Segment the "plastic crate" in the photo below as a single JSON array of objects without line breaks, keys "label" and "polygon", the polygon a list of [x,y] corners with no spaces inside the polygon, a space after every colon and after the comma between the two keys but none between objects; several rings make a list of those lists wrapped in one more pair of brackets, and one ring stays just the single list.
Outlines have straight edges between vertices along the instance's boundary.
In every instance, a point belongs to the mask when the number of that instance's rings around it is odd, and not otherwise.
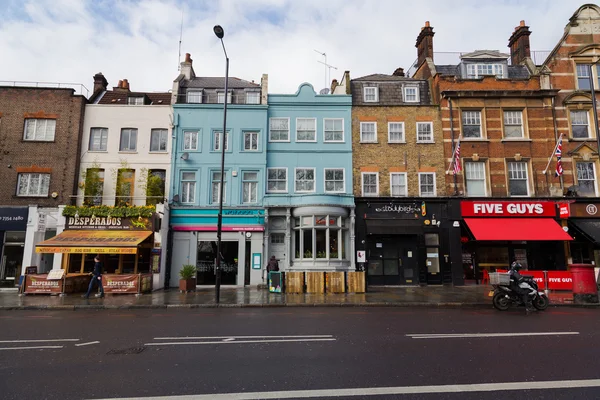
[{"label": "plastic crate", "polygon": [[491,285],[495,285],[508,286],[510,283],[510,277],[509,273],[501,273],[495,272],[497,273],[490,273],[489,275],[490,279],[490,283]]}]

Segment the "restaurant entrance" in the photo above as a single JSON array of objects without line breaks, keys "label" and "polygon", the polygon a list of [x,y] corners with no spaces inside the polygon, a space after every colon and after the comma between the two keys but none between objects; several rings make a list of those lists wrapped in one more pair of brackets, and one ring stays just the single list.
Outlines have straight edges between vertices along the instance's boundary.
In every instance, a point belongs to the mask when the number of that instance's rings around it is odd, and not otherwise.
[{"label": "restaurant entrance", "polygon": [[[215,266],[217,251],[217,241],[198,241],[197,267],[198,265],[197,282],[198,285],[214,285],[216,276]],[[221,241],[222,246],[221,275],[221,285],[237,285],[238,263],[238,253],[239,243],[236,241]]]},{"label": "restaurant entrance", "polygon": [[419,283],[418,276],[417,236],[403,235],[385,236],[375,235],[370,239],[367,257],[369,261],[367,271],[370,285],[414,285]]}]

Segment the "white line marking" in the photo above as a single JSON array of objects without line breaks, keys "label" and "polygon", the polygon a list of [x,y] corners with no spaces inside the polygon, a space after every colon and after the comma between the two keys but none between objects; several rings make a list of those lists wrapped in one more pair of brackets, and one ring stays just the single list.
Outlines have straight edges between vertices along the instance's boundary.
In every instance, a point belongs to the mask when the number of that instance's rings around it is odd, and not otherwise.
[{"label": "white line marking", "polygon": [[270,336],[255,335],[253,336],[219,336],[197,337],[192,336],[176,337],[155,337],[154,340],[197,340],[220,339],[227,339],[231,338],[236,339],[254,339],[258,338],[269,339],[297,338],[332,338],[333,335],[287,335]]},{"label": "white line marking", "polygon": [[519,332],[515,333],[476,333],[454,334],[410,334],[404,335],[415,339],[433,339],[456,338],[477,338],[500,337],[534,336],[543,336],[566,335],[579,335],[579,332],[531,332],[527,333],[523,332]]},{"label": "white line marking", "polygon": [[41,340],[37,339],[39,340],[0,340],[0,343],[34,343],[53,342],[72,342],[81,340],[79,339],[53,339]]},{"label": "white line marking", "polygon": [[75,344],[76,347],[83,346],[91,345],[93,344],[97,344],[101,342],[98,341],[91,341],[93,342],[81,343]]},{"label": "white line marking", "polygon": [[224,342],[234,341],[236,339],[232,338],[226,338],[228,339],[223,339]]},{"label": "white line marking", "polygon": [[326,341],[335,341],[335,338],[316,338],[312,339],[308,338],[306,339],[278,339],[256,340],[229,341],[218,341],[196,342],[175,342],[153,343],[147,343],[143,345],[147,346],[180,345],[192,345],[215,344],[238,344],[261,343],[274,343],[297,342]]},{"label": "white line marking", "polygon": [[[309,390],[287,391],[261,392],[231,393],[192,395],[162,396],[152,397],[137,397],[134,399],[155,400],[217,400],[222,399],[245,400],[297,398],[339,397],[360,396],[371,396],[419,394],[453,393],[528,390],[570,389],[579,388],[600,387],[600,379],[583,380],[541,381],[473,384],[464,384],[421,386],[385,387],[342,389]],[[113,398],[112,400],[130,400],[135,398],[123,398],[119,399]]]},{"label": "white line marking", "polygon": [[65,347],[63,346],[33,346],[31,347],[14,347],[0,348],[0,350],[21,350],[40,349],[59,349]]}]

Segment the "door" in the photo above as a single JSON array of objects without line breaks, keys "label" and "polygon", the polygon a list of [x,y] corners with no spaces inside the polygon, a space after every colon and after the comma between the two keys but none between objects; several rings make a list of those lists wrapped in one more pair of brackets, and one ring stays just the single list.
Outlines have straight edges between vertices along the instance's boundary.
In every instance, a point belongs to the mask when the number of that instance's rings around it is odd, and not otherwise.
[{"label": "door", "polygon": [[0,276],[0,280],[8,280],[15,281],[17,277],[21,275],[21,270],[23,257],[24,245],[14,244],[5,244],[4,249],[4,253],[2,259],[3,268],[2,269],[2,276]]},{"label": "door", "polygon": [[[215,266],[217,251],[217,241],[198,241],[198,251],[197,264],[198,268],[197,281],[197,285],[214,285],[216,282],[216,273]],[[221,241],[221,252],[222,256],[221,265],[221,285],[237,285],[238,261],[238,241]]]},{"label": "door", "polygon": [[414,285],[418,284],[417,241],[415,236],[409,236],[397,235],[389,237],[374,236],[368,247],[368,267],[367,271],[368,277],[368,283],[371,285]]},{"label": "door", "polygon": [[280,270],[282,270],[286,259],[285,244],[285,233],[271,233],[269,236],[270,243],[269,250],[271,254],[266,255],[265,265],[271,255],[275,255],[276,258],[279,264]]}]

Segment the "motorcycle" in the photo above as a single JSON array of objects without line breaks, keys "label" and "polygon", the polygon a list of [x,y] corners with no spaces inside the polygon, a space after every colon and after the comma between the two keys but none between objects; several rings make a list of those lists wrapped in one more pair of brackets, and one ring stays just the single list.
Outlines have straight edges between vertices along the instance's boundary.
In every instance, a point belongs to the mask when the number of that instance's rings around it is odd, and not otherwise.
[{"label": "motorcycle", "polygon": [[[498,310],[503,311],[508,310],[512,304],[525,306],[520,295],[513,290],[510,286],[510,277],[509,273],[490,273],[490,283],[495,289],[488,294],[492,297],[493,306]],[[533,277],[529,276],[523,275],[523,281],[518,284],[521,288],[529,290],[529,295],[532,305],[538,310],[543,311],[549,306],[549,300],[547,296],[543,291],[539,291],[538,286]]]}]

